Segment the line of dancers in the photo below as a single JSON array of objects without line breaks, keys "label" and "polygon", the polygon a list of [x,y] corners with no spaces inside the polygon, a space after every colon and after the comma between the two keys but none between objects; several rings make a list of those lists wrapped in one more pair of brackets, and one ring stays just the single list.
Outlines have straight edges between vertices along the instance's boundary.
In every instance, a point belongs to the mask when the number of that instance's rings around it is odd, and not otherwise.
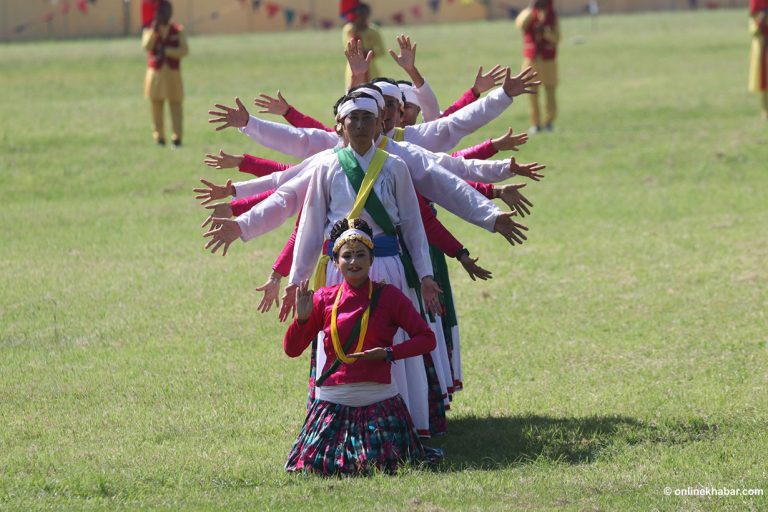
[{"label": "line of dancers", "polygon": [[[205,163],[215,169],[236,169],[256,176],[252,179],[218,184],[204,178],[194,192],[208,211],[205,249],[225,255],[234,241],[247,242],[269,232],[296,216],[295,228],[275,262],[270,276],[258,290],[264,294],[258,308],[264,314],[275,305],[281,321],[292,319],[284,340],[285,353],[293,358],[310,351],[309,395],[306,420],[286,463],[286,470],[331,475],[355,475],[377,470],[394,472],[401,463],[439,462],[442,452],[424,446],[423,439],[448,432],[446,414],[454,395],[464,387],[458,317],[452,294],[446,258],[456,258],[472,279],[488,280],[494,276],[437,219],[435,204],[466,221],[501,236],[513,246],[525,242],[527,227],[516,220],[530,214],[533,205],[522,193],[523,183],[496,185],[516,175],[539,182],[544,166],[536,162],[523,164],[514,159],[490,160],[498,151],[519,149],[528,139],[509,130],[497,138],[448,154],[462,139],[502,115],[519,95],[534,94],[539,82],[530,68],[513,77],[509,69],[496,66],[486,73],[480,68],[470,89],[443,112],[433,91],[416,66],[416,47],[406,35],[397,38],[400,53],[390,52],[412,81],[381,77],[367,81],[370,59],[358,41],[349,41],[345,53],[352,75],[352,86],[332,107],[334,125],[328,126],[291,106],[279,90],[275,97],[262,93],[254,102],[260,113],[282,115],[288,124],[270,121],[251,114],[238,97],[233,105],[217,104],[209,113],[217,131],[233,127],[263,146],[303,160],[295,166],[246,154],[206,154]],[[505,213],[491,200],[499,198],[511,208]],[[288,281],[280,297],[283,278]]]}]

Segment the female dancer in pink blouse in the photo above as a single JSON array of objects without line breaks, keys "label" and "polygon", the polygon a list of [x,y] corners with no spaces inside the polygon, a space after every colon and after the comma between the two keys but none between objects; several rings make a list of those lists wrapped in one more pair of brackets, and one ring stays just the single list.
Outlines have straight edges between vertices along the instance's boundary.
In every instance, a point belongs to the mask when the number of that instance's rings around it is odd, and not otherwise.
[{"label": "female dancer in pink blouse", "polygon": [[[289,357],[299,357],[320,331],[324,332],[325,363],[316,383],[316,398],[309,407],[303,427],[289,455],[285,470],[331,475],[364,474],[376,469],[394,473],[400,463],[439,459],[441,453],[422,445],[404,402],[391,378],[390,366],[405,358],[427,354],[436,347],[435,335],[407,297],[394,286],[372,281],[369,277],[373,256],[372,230],[363,219],[342,219],[334,225],[329,240],[332,245],[333,262],[344,278],[341,284],[325,287],[315,292],[308,290],[308,281],[302,282],[296,293],[296,316],[284,337],[284,350]],[[411,338],[393,346],[393,337],[401,327]]]}]

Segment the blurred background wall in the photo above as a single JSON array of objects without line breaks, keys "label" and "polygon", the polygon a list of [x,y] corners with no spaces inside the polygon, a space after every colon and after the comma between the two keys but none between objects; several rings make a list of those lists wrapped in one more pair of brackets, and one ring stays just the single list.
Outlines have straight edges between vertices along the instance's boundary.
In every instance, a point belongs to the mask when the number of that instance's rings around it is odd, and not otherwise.
[{"label": "blurred background wall", "polygon": [[[112,37],[135,35],[140,32],[142,4],[145,0],[0,0],[0,42],[55,38]],[[339,2],[335,0],[173,0],[175,21],[181,23],[190,34],[293,30],[302,30],[310,28],[331,29],[340,27],[343,23],[339,15]],[[368,0],[373,12],[372,19],[382,25],[400,25],[512,18],[528,4],[527,0]],[[662,10],[704,9],[746,7],[750,0],[597,0],[600,14]],[[556,0],[557,9],[563,15],[587,15],[589,0]]]}]

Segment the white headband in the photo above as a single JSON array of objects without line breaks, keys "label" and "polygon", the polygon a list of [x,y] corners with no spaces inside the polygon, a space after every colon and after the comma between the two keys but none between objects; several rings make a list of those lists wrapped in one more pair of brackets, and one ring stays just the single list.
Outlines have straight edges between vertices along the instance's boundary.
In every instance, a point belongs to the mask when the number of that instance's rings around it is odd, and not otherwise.
[{"label": "white headband", "polygon": [[348,229],[339,236],[334,243],[333,250],[334,254],[338,252],[343,245],[351,240],[358,240],[371,250],[373,250],[374,245],[372,239],[363,231],[355,229]]},{"label": "white headband", "polygon": [[420,103],[415,91],[414,87],[407,84],[398,84],[399,88],[405,96],[406,102],[413,104],[419,107],[421,107]]},{"label": "white headband", "polygon": [[376,100],[369,98],[349,98],[340,105],[337,110],[337,119],[343,119],[352,112],[356,110],[363,110],[371,113],[378,118],[379,112],[379,108]]},{"label": "white headband", "polygon": [[373,83],[381,89],[384,96],[390,96],[396,98],[402,107],[403,104],[402,97],[402,93],[399,87],[390,83],[381,81]]},{"label": "white headband", "polygon": [[380,92],[374,89],[366,87],[360,87],[351,92],[360,92],[368,94],[372,96],[376,101],[380,109],[384,109],[385,103],[383,96]]}]

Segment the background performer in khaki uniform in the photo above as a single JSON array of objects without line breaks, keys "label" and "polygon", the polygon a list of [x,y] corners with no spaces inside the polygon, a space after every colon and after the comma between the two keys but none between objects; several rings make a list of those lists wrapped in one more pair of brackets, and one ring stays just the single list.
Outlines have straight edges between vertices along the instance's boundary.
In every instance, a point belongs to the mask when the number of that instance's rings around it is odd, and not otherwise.
[{"label": "background performer in khaki uniform", "polygon": [[168,99],[172,123],[172,141],[175,146],[180,146],[182,138],[182,111],[183,89],[180,68],[180,59],[188,54],[188,47],[186,37],[181,26],[170,22],[172,14],[172,4],[166,0],[159,3],[153,24],[144,29],[142,35],[142,45],[148,55],[148,66],[145,78],[144,95],[150,100],[154,130],[153,136],[158,145],[165,145],[165,136],[163,118],[163,102]]},{"label": "background performer in khaki uniform", "polygon": [[[343,45],[346,50],[349,40],[361,40],[363,48],[363,55],[367,55],[369,51],[372,51],[372,59],[369,63],[368,75],[364,81],[368,81],[381,76],[376,61],[379,56],[385,55],[385,51],[382,39],[378,30],[368,22],[371,12],[370,6],[364,3],[360,3],[356,8],[354,21],[344,25],[343,30]],[[352,86],[352,71],[347,63],[345,74],[345,88],[348,89]]]},{"label": "background performer in khaki uniform", "polygon": [[[531,0],[530,6],[522,10],[516,19],[516,24],[523,32],[523,58],[522,69],[532,67],[543,84],[546,96],[544,128],[551,132],[557,111],[555,89],[558,81],[556,59],[556,51],[560,38],[560,32],[559,21],[554,9],[553,0]],[[538,100],[538,95],[533,94],[528,96],[530,101],[530,126],[529,133],[536,133],[542,130],[542,125]]]},{"label": "background performer in khaki uniform", "polygon": [[764,119],[768,120],[768,0],[750,0],[750,14],[749,27],[752,38],[749,83],[749,91],[760,93]]}]

